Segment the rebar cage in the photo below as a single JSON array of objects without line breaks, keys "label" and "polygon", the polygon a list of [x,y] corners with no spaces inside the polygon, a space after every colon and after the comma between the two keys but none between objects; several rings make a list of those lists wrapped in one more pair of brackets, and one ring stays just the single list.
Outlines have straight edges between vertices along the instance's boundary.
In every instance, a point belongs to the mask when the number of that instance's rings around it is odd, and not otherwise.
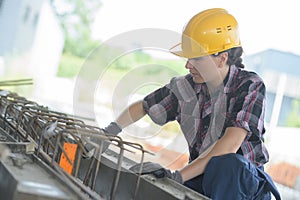
[{"label": "rebar cage", "polygon": [[[162,190],[160,181],[153,182],[153,177],[141,178],[141,174],[134,174],[129,172],[128,167],[136,163],[124,157],[124,152],[127,151],[134,153],[138,152],[141,156],[140,162],[143,163],[145,153],[151,153],[144,149],[142,145],[124,140],[119,136],[107,134],[101,128],[87,124],[82,120],[66,114],[52,110],[9,91],[0,90],[0,139],[1,145],[9,148],[11,152],[6,160],[11,159],[13,165],[21,168],[27,160],[37,162],[50,173],[69,190],[73,197],[77,199],[143,199],[152,198],[175,199],[189,199],[189,196],[198,197],[198,199],[206,199],[206,198],[180,186],[175,183],[170,184]],[[113,145],[118,148],[118,152],[107,150],[111,153],[102,153],[107,149],[108,145]],[[12,191],[12,194],[6,194],[6,198],[16,199],[16,191]],[[8,189],[7,186],[0,185],[0,193]],[[46,200],[47,193],[43,196]],[[109,155],[114,159],[108,159]],[[44,194],[37,194],[41,197]],[[1,161],[5,166],[5,161]],[[171,186],[174,189],[167,188]],[[24,156],[17,156],[20,154]]]}]

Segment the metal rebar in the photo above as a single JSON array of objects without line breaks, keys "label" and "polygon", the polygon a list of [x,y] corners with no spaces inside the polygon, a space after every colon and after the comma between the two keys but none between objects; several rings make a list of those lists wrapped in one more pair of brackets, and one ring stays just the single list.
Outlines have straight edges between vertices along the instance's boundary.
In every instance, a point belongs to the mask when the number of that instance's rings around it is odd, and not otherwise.
[{"label": "metal rebar", "polygon": [[96,182],[97,177],[98,173],[100,167],[101,159],[102,156],[101,156],[103,148],[103,144],[104,142],[105,141],[101,140],[101,144],[100,145],[96,150],[95,152],[96,152],[97,159],[95,171],[94,176],[92,180],[92,184],[91,186],[92,190],[95,190]]},{"label": "metal rebar", "polygon": [[88,170],[85,177],[83,181],[83,184],[88,185],[89,183],[92,172],[93,167],[95,160],[94,156],[91,160]]},{"label": "metal rebar", "polygon": [[[113,178],[110,194],[110,199],[113,200],[116,198],[116,192],[118,188],[121,174],[123,160],[125,151],[134,152],[130,147],[134,149],[142,152],[140,163],[143,164],[145,153],[153,154],[147,151],[139,144],[125,141],[119,136],[106,134],[103,130],[98,127],[85,124],[82,120],[77,119],[66,114],[50,110],[43,106],[19,96],[15,93],[0,94],[0,101],[1,119],[0,123],[5,124],[6,129],[10,134],[22,141],[28,141],[33,143],[36,151],[35,156],[47,162],[58,174],[62,176],[63,180],[82,197],[86,196],[78,192],[78,188],[85,193],[91,196],[96,187],[97,177],[101,168],[101,160],[104,143],[113,144],[119,148],[119,152],[116,164],[116,171]],[[89,155],[85,147],[85,143],[92,144],[95,149],[94,154],[89,164],[88,168],[83,177],[83,182],[79,181],[78,176],[82,156]],[[77,144],[76,156],[73,162],[70,157],[62,145],[62,142],[69,142]],[[58,160],[58,156],[63,154],[66,159],[73,167],[73,176],[65,171],[60,166]],[[142,166],[138,175],[136,186],[135,186],[133,199],[137,199],[140,183]],[[53,130],[53,134],[49,133],[49,137],[45,137],[45,131],[53,122],[57,123]],[[94,142],[90,138],[97,138],[98,144]],[[86,186],[90,187],[91,191],[87,190]]]},{"label": "metal rebar", "polygon": [[110,197],[111,200],[114,200],[115,198],[115,193],[116,193],[119,182],[119,180],[121,172],[121,166],[123,158],[124,151],[123,147],[123,143],[118,144],[120,145],[120,150],[117,163],[117,170],[115,176],[113,180],[111,192]]},{"label": "metal rebar", "polygon": [[74,176],[76,179],[78,176],[78,174],[81,161],[82,155],[82,150],[80,147],[77,152],[75,167]]}]

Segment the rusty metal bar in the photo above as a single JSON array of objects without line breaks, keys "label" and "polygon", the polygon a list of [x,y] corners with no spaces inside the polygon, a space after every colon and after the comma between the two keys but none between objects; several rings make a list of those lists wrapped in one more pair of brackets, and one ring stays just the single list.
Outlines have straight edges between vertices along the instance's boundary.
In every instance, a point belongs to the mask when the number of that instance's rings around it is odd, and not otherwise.
[{"label": "rusty metal bar", "polygon": [[28,85],[32,85],[33,83],[33,79],[17,79],[15,80],[10,80],[0,81],[0,86],[13,86]]},{"label": "rusty metal bar", "polygon": [[115,199],[115,194],[117,190],[118,185],[121,171],[121,166],[123,158],[124,152],[123,143],[121,143],[123,142],[119,143],[120,147],[120,149],[117,165],[117,171],[113,180],[112,185],[113,186],[111,190],[111,194],[110,199],[113,200]]},{"label": "rusty metal bar", "polygon": [[[94,195],[92,191],[96,189],[96,179],[99,174],[104,143],[111,144],[119,148],[116,165],[116,170],[112,182],[110,193],[110,200],[115,199],[119,183],[124,155],[124,151],[135,153],[135,151],[141,151],[141,158],[140,162],[143,163],[145,153],[152,153],[145,150],[140,144],[124,141],[120,136],[106,134],[101,128],[85,124],[83,121],[59,112],[53,111],[45,107],[21,97],[14,93],[9,93],[5,94],[0,92],[0,107],[1,123],[5,124],[10,135],[14,135],[19,142],[29,142],[33,145],[35,150],[34,155],[40,158],[50,166],[72,188],[78,192],[78,188],[91,198],[97,199],[97,195]],[[83,180],[79,180],[78,175],[81,165],[81,158],[90,156],[85,147],[86,143],[92,145],[95,150],[89,162],[88,168],[85,172]],[[77,145],[75,161],[72,160],[63,146],[64,143],[71,143]],[[72,166],[72,170],[71,174],[67,173],[59,164],[62,154],[65,158],[67,163]],[[137,178],[133,199],[137,198],[139,188],[141,179],[141,172]],[[83,194],[78,194],[82,197],[87,197]],[[88,186],[91,191],[86,190]]]},{"label": "rusty metal bar", "polygon": [[92,182],[91,188],[94,190],[95,190],[96,184],[96,177],[97,177],[100,166],[101,160],[101,156],[103,148],[103,144],[104,142],[105,141],[101,140],[100,147],[96,149],[96,151],[94,152],[96,152],[95,156],[97,157],[96,160],[97,160],[96,165],[95,172]]}]

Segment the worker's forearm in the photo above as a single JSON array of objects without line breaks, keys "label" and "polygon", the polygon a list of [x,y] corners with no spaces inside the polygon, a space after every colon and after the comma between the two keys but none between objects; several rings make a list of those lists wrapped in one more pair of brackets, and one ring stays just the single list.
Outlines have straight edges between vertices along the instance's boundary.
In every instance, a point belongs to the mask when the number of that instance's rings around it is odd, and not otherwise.
[{"label": "worker's forearm", "polygon": [[203,157],[199,157],[196,159],[191,163],[185,167],[180,171],[181,174],[184,182],[195,177],[199,175],[204,173],[206,166],[211,158],[214,156],[222,155],[228,153],[235,153],[232,151],[226,151],[221,141],[218,141],[212,149],[207,155]]},{"label": "worker's forearm", "polygon": [[243,141],[246,136],[247,132],[240,128],[230,127],[228,128],[227,128],[225,133],[223,137],[217,141],[215,145],[214,145],[209,153],[203,157],[200,156],[188,165],[182,169],[180,171],[181,174],[184,182],[199,175],[203,173],[204,173],[207,164],[212,157],[226,154],[231,153],[236,153],[238,149],[241,145]]},{"label": "worker's forearm", "polygon": [[203,173],[210,158],[210,155],[208,155],[201,158],[198,158],[188,165],[184,167],[184,168],[180,170],[180,174],[181,174],[183,181],[184,182],[193,178]]},{"label": "worker's forearm", "polygon": [[122,112],[116,120],[115,120],[118,125],[122,127],[120,128],[124,128],[127,126],[140,119],[146,114],[143,108],[142,101],[142,100],[139,101],[132,104]]}]

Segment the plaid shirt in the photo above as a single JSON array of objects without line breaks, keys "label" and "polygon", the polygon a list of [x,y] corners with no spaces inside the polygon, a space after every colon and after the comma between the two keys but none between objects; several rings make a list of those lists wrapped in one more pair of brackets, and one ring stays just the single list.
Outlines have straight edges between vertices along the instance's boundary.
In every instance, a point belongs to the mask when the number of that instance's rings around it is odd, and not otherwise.
[{"label": "plaid shirt", "polygon": [[213,90],[208,87],[205,83],[200,84],[194,83],[190,74],[183,76],[173,78],[170,83],[146,96],[143,101],[143,106],[145,111],[155,123],[162,125],[170,121],[177,120],[188,143],[190,155],[190,160],[194,160],[213,143],[219,139],[224,133],[227,127],[239,127],[247,130],[247,135],[237,153],[241,154],[249,160],[259,166],[267,162],[269,157],[267,150],[265,147],[263,137],[265,132],[264,123],[265,95],[265,86],[261,78],[253,72],[244,71],[232,65],[227,76],[223,82],[224,84],[218,88]]}]

